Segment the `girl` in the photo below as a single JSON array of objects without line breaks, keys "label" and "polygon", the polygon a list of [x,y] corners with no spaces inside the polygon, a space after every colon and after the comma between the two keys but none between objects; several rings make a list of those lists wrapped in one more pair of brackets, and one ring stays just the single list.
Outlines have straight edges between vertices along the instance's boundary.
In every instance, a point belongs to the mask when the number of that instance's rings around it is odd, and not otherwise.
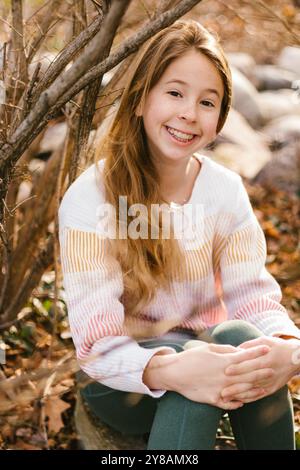
[{"label": "girl", "polygon": [[[266,246],[263,232],[255,216],[240,176],[198,152],[212,142],[223,127],[231,103],[231,76],[227,61],[217,38],[194,20],[180,20],[157,34],[143,46],[133,66],[117,112],[101,150],[103,158],[84,172],[66,192],[59,211],[61,258],[71,330],[81,368],[95,381],[84,389],[83,394],[92,411],[113,428],[127,434],[146,434],[149,449],[213,449],[219,421],[225,409],[228,413],[239,449],[294,449],[292,404],[286,384],[291,377],[299,372],[300,333],[281,304],[281,292],[278,284],[265,268]],[[166,230],[164,220],[171,222]]]}]

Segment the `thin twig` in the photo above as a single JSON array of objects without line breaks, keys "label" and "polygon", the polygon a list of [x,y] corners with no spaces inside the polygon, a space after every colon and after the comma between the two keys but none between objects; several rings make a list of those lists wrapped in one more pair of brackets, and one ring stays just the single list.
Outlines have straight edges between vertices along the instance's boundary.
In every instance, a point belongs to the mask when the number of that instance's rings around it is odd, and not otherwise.
[{"label": "thin twig", "polygon": [[23,35],[13,27],[13,25],[12,25],[6,20],[4,18],[0,17],[0,21],[4,22],[6,24],[17,34],[18,34],[22,39]]},{"label": "thin twig", "polygon": [[298,44],[300,44],[300,36],[297,34],[295,32],[290,26],[286,20],[286,19],[282,17],[277,13],[262,0],[254,0],[255,3],[259,5],[267,11],[271,15],[277,19],[278,21],[282,23],[282,24],[293,37]]}]

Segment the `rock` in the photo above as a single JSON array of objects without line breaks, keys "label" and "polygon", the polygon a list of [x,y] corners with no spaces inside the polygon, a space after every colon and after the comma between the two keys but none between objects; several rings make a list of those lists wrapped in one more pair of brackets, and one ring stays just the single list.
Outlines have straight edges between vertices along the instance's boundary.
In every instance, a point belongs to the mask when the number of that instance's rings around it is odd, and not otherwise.
[{"label": "rock", "polygon": [[297,80],[297,74],[293,72],[277,66],[273,65],[256,65],[252,72],[256,88],[261,91],[264,90],[277,90],[287,88],[287,89],[291,88],[294,81]]},{"label": "rock", "polygon": [[45,51],[42,53],[39,51],[33,58],[33,59],[29,65],[28,70],[29,74],[29,78],[31,78],[39,62],[41,63],[41,67],[39,72],[39,76],[42,77],[48,69],[58,56],[58,54],[49,52],[50,51]]},{"label": "rock", "polygon": [[300,196],[300,143],[293,142],[275,152],[273,157],[256,176],[251,182],[258,183],[266,188],[270,187]]},{"label": "rock", "polygon": [[255,148],[253,149],[239,145],[227,143],[224,143],[217,146],[214,151],[214,160],[232,170],[236,172],[242,176],[246,178],[252,178],[258,173],[262,165],[262,161],[259,166],[256,161],[259,154]]},{"label": "rock", "polygon": [[261,114],[257,95],[259,94],[256,89],[253,85],[239,70],[234,67],[231,68],[233,83],[233,106],[248,122],[252,128],[256,129],[263,125],[263,122]]},{"label": "rock", "polygon": [[250,54],[243,52],[230,52],[226,54],[227,58],[231,68],[233,67],[238,70],[244,75],[252,82],[253,75],[253,71],[256,67],[256,63],[254,59]]},{"label": "rock", "polygon": [[42,159],[46,159],[56,150],[62,145],[65,139],[67,132],[67,127],[68,127],[66,122],[61,122],[59,123],[55,123],[54,125],[48,126],[42,139],[40,145],[39,152],[35,157]]},{"label": "rock", "polygon": [[295,91],[286,89],[274,91],[266,91],[258,93],[258,99],[261,113],[263,120],[265,124],[275,119],[291,114],[300,115],[300,101]]},{"label": "rock", "polygon": [[300,72],[300,48],[298,47],[288,46],[284,48],[283,48],[277,60],[277,64],[281,67],[288,70],[296,73],[299,78]]},{"label": "rock", "polygon": [[281,146],[288,143],[292,141],[296,141],[300,139],[300,115],[286,115],[273,120],[266,126],[262,130],[263,134],[268,137],[270,145]]},{"label": "rock", "polygon": [[266,140],[263,135],[253,130],[242,116],[235,110],[231,108],[226,122],[221,132],[217,137],[215,141],[216,146],[213,153],[216,160],[233,170],[246,177],[251,178],[255,176],[271,158],[271,153],[267,145]]},{"label": "rock", "polygon": [[147,444],[146,439],[142,436],[130,436],[122,434],[103,423],[96,417],[92,415],[84,401],[79,391],[77,393],[77,398],[75,410],[75,423],[78,434],[81,441],[81,445],[84,450],[137,450],[146,449]]},{"label": "rock", "polygon": [[43,172],[45,168],[46,164],[45,162],[37,158],[32,158],[34,159],[31,159],[28,165],[28,169],[29,169],[31,173],[41,175]]},{"label": "rock", "polygon": [[23,181],[19,184],[18,191],[16,201],[16,205],[22,204],[24,201],[30,197],[32,189],[32,183],[29,181]]}]

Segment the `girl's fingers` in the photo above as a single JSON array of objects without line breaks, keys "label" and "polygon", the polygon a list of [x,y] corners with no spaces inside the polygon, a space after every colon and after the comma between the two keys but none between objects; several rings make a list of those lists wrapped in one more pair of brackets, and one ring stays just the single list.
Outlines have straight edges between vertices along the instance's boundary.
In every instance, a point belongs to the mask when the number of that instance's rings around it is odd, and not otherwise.
[{"label": "girl's fingers", "polygon": [[266,337],[264,336],[251,340],[249,340],[239,345],[240,348],[247,349],[256,346],[266,344]]},{"label": "girl's fingers", "polygon": [[[262,357],[267,354],[265,352],[261,355],[257,355],[256,353],[256,357],[247,358],[243,361],[238,363],[230,364],[225,370],[225,374],[230,376],[235,375],[240,375],[248,373],[252,371],[260,369],[265,368],[267,367],[266,360]],[[248,350],[246,351],[252,351],[252,348]],[[253,353],[253,357],[255,355],[254,351]],[[253,348],[253,349],[257,349],[257,347]]]},{"label": "girl's fingers", "polygon": [[232,384],[249,383],[256,384],[261,382],[268,381],[274,376],[274,370],[271,368],[264,368],[260,369],[255,369],[250,372],[232,376],[230,373],[230,377],[232,377]]},{"label": "girl's fingers", "polygon": [[221,393],[221,397],[228,400],[230,398],[241,393],[243,393],[253,389],[253,385],[254,384],[245,382],[246,383],[235,384],[231,386],[224,388]]},{"label": "girl's fingers", "polygon": [[235,400],[245,402],[245,400],[249,400],[250,401],[256,398],[256,399],[261,398],[265,395],[265,389],[259,388],[253,388],[249,390],[239,394],[225,398],[224,396],[224,399],[225,403],[228,399],[228,401]]},{"label": "girl's fingers", "polygon": [[237,348],[231,345],[225,345],[210,343],[210,350],[214,352],[222,354],[227,353],[235,353],[238,351]]},{"label": "girl's fingers", "polygon": [[226,370],[231,369],[235,371],[236,368],[239,372],[237,373],[241,373],[238,367],[242,367],[246,364],[252,360],[260,357],[265,355],[270,351],[270,347],[265,345],[259,345],[261,346],[252,347],[248,349],[241,350],[230,354],[230,358],[232,363]]},{"label": "girl's fingers", "polygon": [[227,402],[222,399],[220,399],[219,403],[216,405],[220,408],[221,408],[225,410],[234,410],[242,407],[245,404],[241,401],[235,401],[234,399],[231,401],[229,401]]},{"label": "girl's fingers", "polygon": [[230,396],[238,394],[248,390],[249,388],[257,387],[259,383],[263,383],[267,384],[270,380],[273,377],[274,373],[273,369],[262,369],[249,374],[245,375],[236,378],[235,383],[224,388],[221,394],[223,396]]}]

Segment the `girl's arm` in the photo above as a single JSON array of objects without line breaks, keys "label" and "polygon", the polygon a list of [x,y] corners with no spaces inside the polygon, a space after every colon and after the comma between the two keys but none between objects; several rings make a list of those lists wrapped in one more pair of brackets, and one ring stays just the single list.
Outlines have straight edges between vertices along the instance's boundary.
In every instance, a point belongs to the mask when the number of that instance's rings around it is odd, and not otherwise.
[{"label": "girl's arm", "polygon": [[265,267],[267,253],[265,236],[252,209],[248,195],[240,177],[239,181],[235,205],[232,209],[233,215],[233,223],[220,257],[220,269],[224,301],[228,311],[229,319],[240,319],[245,320],[253,324],[267,336],[275,336],[286,335],[300,338],[300,332],[290,318],[286,310],[280,303],[282,296],[279,285]]},{"label": "girl's arm", "polygon": [[[250,372],[254,368],[271,368],[273,372],[273,377],[258,384],[263,388],[266,395],[272,393],[285,384],[291,377],[299,372],[299,366],[292,361],[300,344],[300,331],[289,317],[287,311],[280,303],[282,296],[280,287],[265,267],[267,250],[265,237],[252,209],[247,192],[240,179],[237,201],[234,211],[234,225],[221,254],[220,265],[224,301],[227,307],[230,318],[246,320],[259,328],[266,335],[256,340],[250,341],[241,346],[247,348],[264,344],[270,346],[270,353],[260,360],[234,366],[227,369],[226,373],[232,377]],[[254,400],[247,398],[253,384],[243,385],[237,384],[223,389],[222,396],[231,399],[239,399],[245,402]],[[288,341],[282,338],[295,338]]]}]

